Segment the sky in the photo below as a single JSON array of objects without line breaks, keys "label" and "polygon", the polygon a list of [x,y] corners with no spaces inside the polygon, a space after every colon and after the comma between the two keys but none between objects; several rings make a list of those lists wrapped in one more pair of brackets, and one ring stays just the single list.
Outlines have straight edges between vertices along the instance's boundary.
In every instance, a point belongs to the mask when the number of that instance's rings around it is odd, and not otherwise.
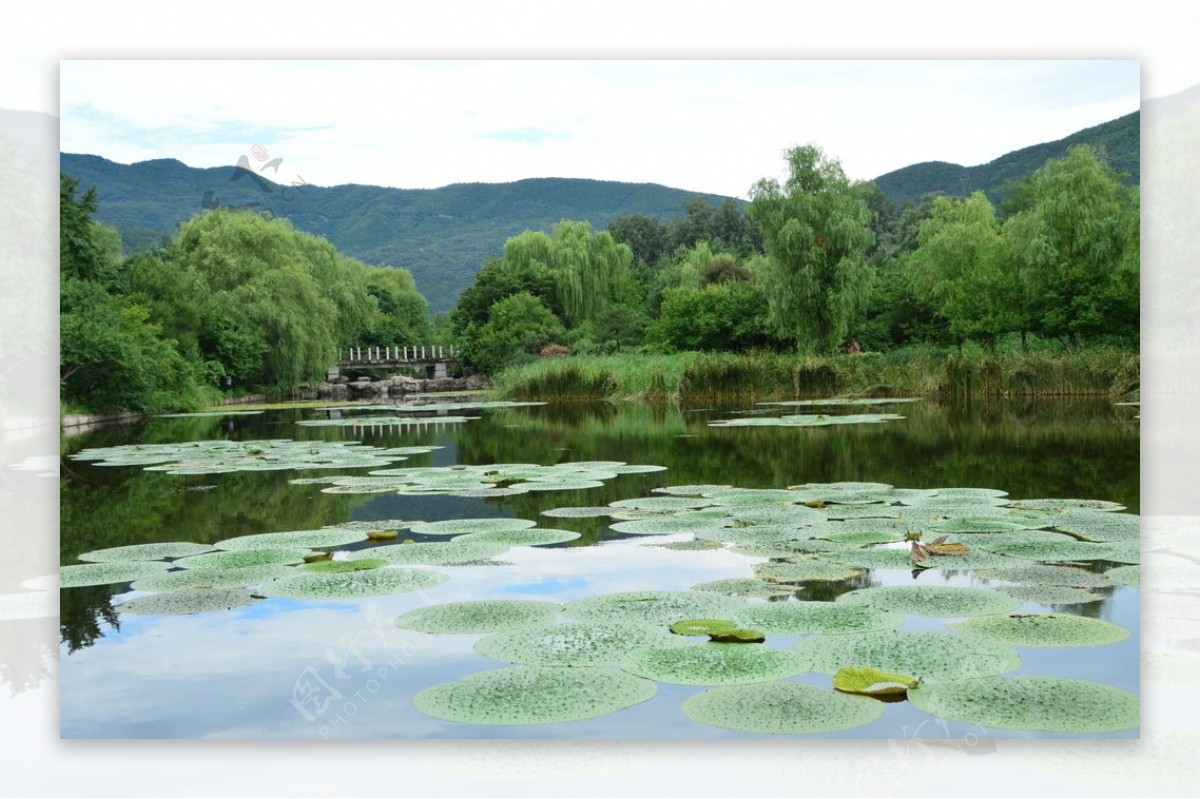
[{"label": "sky", "polygon": [[908,164],[937,160],[975,166],[1018,148],[1056,139],[1137,110],[1140,100],[1140,61],[1129,60],[857,61],[414,60],[402,61],[62,61],[60,67],[61,152],[97,154],[122,163],[174,157],[194,167],[233,166],[242,156],[271,167],[264,173],[273,180],[325,186],[352,183],[405,188],[434,188],[461,182],[502,182],[534,177],[574,177],[646,183],[745,198],[757,179],[783,176],[783,154],[788,147],[814,143],[840,162],[851,180],[868,180]]}]

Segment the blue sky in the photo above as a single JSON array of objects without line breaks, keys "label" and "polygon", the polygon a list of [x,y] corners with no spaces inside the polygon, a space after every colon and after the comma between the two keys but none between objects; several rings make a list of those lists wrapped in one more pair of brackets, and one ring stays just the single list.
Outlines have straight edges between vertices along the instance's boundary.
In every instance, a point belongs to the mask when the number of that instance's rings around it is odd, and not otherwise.
[{"label": "blue sky", "polygon": [[812,142],[840,161],[853,179],[868,179],[911,163],[939,159],[973,166],[1029,144],[1052,140],[1138,109],[1140,64],[1135,60],[981,61],[474,61],[63,61],[60,70],[61,150],[99,155],[125,163],[172,156],[194,166],[230,166],[259,143],[279,162],[278,178],[321,185],[357,183],[409,188],[433,188],[458,182],[498,182],[533,177],[576,177],[653,183],[743,197],[756,180],[780,175],[786,148]]}]

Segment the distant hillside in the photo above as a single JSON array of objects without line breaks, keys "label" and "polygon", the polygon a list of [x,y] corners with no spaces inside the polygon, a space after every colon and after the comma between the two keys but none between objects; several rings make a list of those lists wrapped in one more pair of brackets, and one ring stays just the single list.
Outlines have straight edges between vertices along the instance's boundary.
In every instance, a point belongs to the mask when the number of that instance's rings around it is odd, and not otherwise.
[{"label": "distant hillside", "polygon": [[940,193],[951,196],[965,196],[977,190],[983,190],[994,203],[1000,200],[1004,183],[1024,178],[1043,165],[1047,159],[1063,157],[1071,146],[1084,143],[1103,148],[1111,165],[1119,171],[1129,173],[1131,183],[1138,184],[1140,180],[1140,112],[1134,112],[1109,122],[1079,131],[1058,141],[1034,145],[1008,153],[986,164],[968,167],[951,163],[937,161],[914,164],[877,177],[874,181],[890,200],[898,205],[908,201],[918,201],[928,193]]},{"label": "distant hillside", "polygon": [[616,217],[633,214],[664,218],[683,217],[685,200],[700,195],[719,205],[725,198],[656,185],[575,179],[543,178],[496,184],[457,184],[433,190],[406,190],[358,185],[293,189],[267,182],[271,191],[265,191],[246,175],[233,182],[234,166],[204,169],[192,168],[173,158],[122,165],[94,155],[61,154],[61,170],[81,180],[81,187],[98,186],[99,220],[118,229],[130,249],[169,239],[180,224],[214,203],[234,206],[256,203],[252,208],[288,218],[297,229],[327,237],[341,252],[371,264],[401,266],[411,270],[434,312],[448,311],[488,257],[501,254],[505,240],[528,229],[549,231],[561,219],[583,219],[599,230]]}]

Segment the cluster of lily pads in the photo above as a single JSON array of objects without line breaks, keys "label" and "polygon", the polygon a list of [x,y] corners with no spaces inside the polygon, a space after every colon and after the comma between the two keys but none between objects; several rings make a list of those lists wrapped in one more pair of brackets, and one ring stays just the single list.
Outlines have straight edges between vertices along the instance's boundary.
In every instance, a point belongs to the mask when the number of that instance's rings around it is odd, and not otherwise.
[{"label": "cluster of lily pads", "polygon": [[[785,427],[817,427],[837,425],[874,424],[903,419],[902,415],[891,413],[809,413],[805,414],[788,414],[776,416],[752,415],[709,422],[710,427],[737,427],[760,426]],[[773,408],[807,408],[875,406],[916,402],[919,398],[829,398],[825,399],[762,402],[757,404]]]},{"label": "cluster of lily pads", "polygon": [[[798,734],[850,729],[873,722],[885,713],[880,701],[907,701],[935,715],[974,724],[1015,729],[1090,732],[1130,729],[1140,722],[1137,695],[1083,679],[1005,676],[1022,665],[1016,646],[1093,646],[1121,641],[1129,632],[1106,621],[1051,613],[1011,613],[1015,600],[987,589],[947,587],[935,592],[905,585],[897,589],[871,588],[849,593],[834,602],[793,601],[763,605],[707,591],[641,591],[594,596],[562,606],[546,601],[488,600],[449,603],[414,610],[397,618],[397,627],[434,634],[485,634],[474,644],[477,652],[511,667],[484,671],[454,682],[430,686],[413,697],[414,707],[428,715],[455,722],[506,725],[564,722],[606,715],[652,699],[661,683],[707,687],[683,702],[683,714],[701,723],[757,733]],[[896,629],[914,608],[924,616],[967,617],[949,632]],[[832,690],[791,680],[810,671],[832,676]],[[807,636],[786,650],[766,643],[775,633]]]},{"label": "cluster of lily pads", "polygon": [[[535,521],[511,518],[482,518],[431,522],[392,520],[350,523],[326,528],[238,536],[209,545],[186,542],[163,542],[107,548],[80,554],[81,564],[61,566],[59,577],[61,588],[130,583],[133,590],[154,593],[119,603],[121,612],[153,614],[189,614],[234,608],[273,596],[296,598],[327,599],[400,593],[432,587],[448,580],[448,575],[425,567],[471,565],[485,562],[515,546],[544,546],[576,540],[579,532],[535,527]],[[398,538],[403,529],[420,536],[447,536],[447,541],[369,544]]]},{"label": "cluster of lily pads", "polygon": [[70,456],[72,460],[89,461],[98,466],[142,466],[147,470],[164,471],[169,474],[188,475],[223,473],[242,471],[341,469],[389,466],[393,462],[406,460],[408,455],[427,453],[437,447],[376,447],[355,442],[297,441],[285,439],[242,441],[212,440],[164,444],[143,444],[84,449]]},{"label": "cluster of lily pads", "polygon": [[413,402],[397,404],[351,404],[322,406],[314,410],[321,411],[355,412],[359,411],[382,412],[437,412],[498,409],[547,405],[545,401],[519,401],[497,400],[489,401],[470,401]]},{"label": "cluster of lily pads", "polygon": [[500,497],[536,491],[565,491],[599,487],[621,474],[663,471],[665,467],[653,465],[633,465],[617,461],[581,461],[563,463],[547,466],[529,463],[512,463],[431,467],[392,468],[372,471],[367,476],[349,476],[296,479],[293,484],[329,484],[322,492],[355,494],[392,493],[404,495],[446,495],[464,497]]}]

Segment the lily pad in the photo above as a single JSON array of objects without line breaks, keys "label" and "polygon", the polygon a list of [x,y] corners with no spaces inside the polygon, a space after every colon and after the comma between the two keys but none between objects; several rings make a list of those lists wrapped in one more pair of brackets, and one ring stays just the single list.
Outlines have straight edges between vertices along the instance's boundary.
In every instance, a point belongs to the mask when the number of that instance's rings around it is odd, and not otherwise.
[{"label": "lily pad", "polygon": [[759,402],[758,405],[803,407],[838,406],[871,406],[917,402],[920,398],[907,397],[885,398],[860,398],[834,397],[833,398],[798,400]]},{"label": "lily pad", "polygon": [[755,557],[778,558],[793,558],[842,550],[845,546],[834,542],[816,538],[810,539],[747,543],[735,545],[731,550],[739,554]]},{"label": "lily pad", "polygon": [[263,585],[261,589],[266,595],[306,599],[330,599],[392,594],[419,590],[436,586],[449,579],[446,575],[432,571],[391,567],[362,571],[319,574],[303,574]]},{"label": "lily pad", "polygon": [[616,619],[653,625],[666,625],[683,619],[706,618],[727,618],[745,607],[746,603],[737,599],[709,592],[689,591],[639,591],[598,595],[568,604],[564,612],[569,616],[580,621],[611,621]]},{"label": "lily pad", "polygon": [[1049,526],[1049,522],[1041,522],[1029,520],[1015,520],[1009,516],[993,516],[969,517],[948,518],[930,525],[929,530],[944,533],[1000,533],[1010,531],[1035,530]]},{"label": "lily pad", "polygon": [[376,558],[344,559],[335,560],[331,559],[320,560],[297,567],[301,572],[327,573],[360,571],[385,567],[391,565],[389,561],[383,558],[375,557]]},{"label": "lily pad", "polygon": [[472,542],[450,541],[448,542],[429,542],[385,545],[356,551],[348,555],[351,561],[362,559],[383,559],[394,565],[455,565],[493,557],[509,550],[507,545],[490,542]]},{"label": "lily pad", "polygon": [[763,643],[766,639],[766,635],[762,631],[748,628],[736,628],[728,630],[709,633],[709,638],[711,642],[726,643]]},{"label": "lily pad", "polygon": [[581,537],[580,533],[568,530],[548,528],[509,530],[489,531],[467,534],[454,537],[451,542],[482,542],[502,544],[507,547],[524,546],[545,546],[573,541]]},{"label": "lily pad", "polygon": [[1105,544],[1082,542],[1063,536],[1061,541],[1044,540],[1040,541],[1015,541],[1011,543],[996,543],[988,547],[991,552],[1002,555],[1040,562],[1102,560],[1109,560],[1115,553],[1114,544]]},{"label": "lily pad", "polygon": [[909,692],[909,701],[917,707],[936,716],[988,728],[1015,729],[1078,733],[1108,732],[1136,728],[1140,722],[1140,700],[1136,694],[1099,683],[1076,679],[1053,677],[1020,677],[1011,679],[993,678],[922,686]]},{"label": "lily pad", "polygon": [[855,728],[876,720],[884,714],[884,705],[869,698],[835,693],[810,685],[792,682],[777,682],[715,688],[689,697],[683,704],[683,713],[696,722],[723,728],[763,734],[799,734],[829,732]]},{"label": "lily pad", "polygon": [[793,652],[775,649],[762,644],[734,644],[710,642],[686,647],[655,648],[637,651],[620,664],[622,669],[633,674],[662,682],[689,685],[723,685],[773,681],[800,674],[808,670],[808,661]]},{"label": "lily pad", "polygon": [[1117,512],[1076,512],[1066,511],[1047,517],[1055,529],[1078,536],[1087,541],[1107,543],[1136,541],[1140,540],[1140,516]]},{"label": "lily pad", "polygon": [[209,545],[186,542],[164,542],[123,546],[91,551],[78,556],[80,561],[98,562],[149,561],[190,556],[212,551],[213,547]]},{"label": "lily pad", "polygon": [[731,578],[698,584],[692,587],[692,591],[706,591],[734,597],[757,598],[768,598],[792,595],[797,589],[793,586],[786,586],[750,578]]},{"label": "lily pad", "polygon": [[675,622],[669,625],[670,631],[675,634],[685,636],[698,636],[729,631],[736,628],[737,624],[733,621],[720,619],[687,619]]},{"label": "lily pad", "polygon": [[905,696],[908,690],[919,685],[919,680],[908,675],[894,674],[874,668],[848,666],[838,670],[834,676],[833,683],[835,689],[842,692],[882,698],[896,698]]},{"label": "lily pad", "polygon": [[1102,620],[1072,615],[1045,613],[1012,613],[977,617],[949,625],[963,634],[1023,646],[1050,647],[1089,646],[1113,643],[1129,637],[1129,630]]},{"label": "lily pad", "polygon": [[409,529],[413,533],[425,535],[460,535],[477,532],[489,532],[519,530],[530,528],[536,526],[536,521],[506,517],[501,518],[457,519],[434,522],[418,522],[411,525]]},{"label": "lily pad", "polygon": [[432,633],[462,634],[473,633],[488,633],[517,628],[544,625],[553,621],[561,606],[555,603],[532,600],[475,600],[434,605],[408,612],[395,620],[396,627]]},{"label": "lily pad", "polygon": [[671,512],[701,508],[712,504],[709,500],[701,497],[657,496],[626,499],[612,502],[611,506],[617,508],[633,508],[639,510],[658,512]]},{"label": "lily pad", "polygon": [[555,508],[541,511],[541,515],[556,518],[597,518],[608,517],[613,514],[614,509],[608,506],[596,507],[584,507],[567,507]]},{"label": "lily pad", "polygon": [[61,566],[59,576],[61,588],[68,588],[125,583],[158,574],[170,568],[172,564],[161,561],[120,561]]},{"label": "lily pad", "polygon": [[219,569],[185,569],[158,573],[136,580],[131,587],[136,590],[158,592],[187,590],[201,588],[216,589],[250,587],[274,580],[294,576],[298,573],[296,569],[290,566],[267,565],[238,567]]},{"label": "lily pad", "polygon": [[757,628],[773,634],[850,634],[898,627],[904,620],[902,615],[866,606],[845,605],[834,602],[808,601],[787,601],[753,605],[735,616],[737,624]]},{"label": "lily pad", "polygon": [[716,491],[732,488],[732,485],[722,484],[701,484],[697,485],[668,486],[651,489],[653,493],[658,493],[679,496],[692,497],[696,497]]},{"label": "lily pad", "polygon": [[838,582],[856,577],[861,573],[859,569],[825,561],[804,559],[791,562],[777,562],[773,561],[754,565],[754,572],[757,578],[771,582],[794,584],[811,581],[823,581]]},{"label": "lily pad", "polygon": [[224,569],[249,566],[290,565],[303,563],[307,555],[313,554],[310,550],[297,548],[248,548],[213,552],[179,559],[173,562],[174,566],[189,569]]},{"label": "lily pad", "polygon": [[700,551],[716,549],[723,549],[724,545],[720,541],[698,540],[684,541],[670,542],[658,544],[649,544],[643,545],[680,551]]},{"label": "lily pad", "polygon": [[1002,643],[929,630],[881,630],[861,634],[815,636],[803,639],[796,644],[795,651],[812,663],[811,670],[827,674],[834,674],[845,666],[871,667],[894,673],[910,674],[926,681],[939,681],[994,676],[1018,669],[1021,662],[1015,649]]},{"label": "lily pad", "polygon": [[213,545],[218,549],[231,551],[238,550],[291,548],[310,549],[322,549],[342,546],[367,540],[367,530],[343,527],[267,533],[241,536],[220,541]]},{"label": "lily pad", "polygon": [[952,586],[913,585],[909,586],[883,586],[856,590],[837,596],[836,603],[848,605],[866,605],[884,610],[921,616],[944,617],[963,617],[1005,612],[1014,610],[1021,604],[1012,597],[990,589]]},{"label": "lily pad", "polygon": [[614,523],[609,528],[615,532],[637,535],[662,535],[689,532],[715,527],[721,520],[700,521],[668,515]]},{"label": "lily pad", "polygon": [[979,571],[976,576],[982,579],[1009,582],[1027,585],[1056,585],[1086,588],[1108,587],[1114,584],[1107,576],[1079,568],[1055,565],[1030,564]]},{"label": "lily pad", "polygon": [[1140,567],[1135,565],[1127,565],[1112,568],[1105,572],[1104,576],[1115,583],[1122,585],[1134,587],[1140,587]]},{"label": "lily pad", "polygon": [[198,589],[158,593],[136,598],[116,605],[117,611],[138,615],[187,615],[230,610],[235,608],[248,606],[262,600],[253,596],[247,590],[234,588]]},{"label": "lily pad", "polygon": [[427,715],[446,720],[474,724],[498,724],[511,725],[568,722],[607,715],[653,698],[658,691],[654,682],[623,673],[594,668],[569,668],[522,667],[473,674],[460,681],[431,687],[413,696],[413,707]]},{"label": "lily pad", "polygon": [[796,492],[784,489],[759,489],[733,488],[709,492],[704,495],[716,505],[727,506],[752,505],[787,504],[793,504],[801,498]]},{"label": "lily pad", "polygon": [[780,526],[760,525],[743,527],[712,527],[698,530],[694,533],[697,539],[717,541],[734,544],[771,543],[794,540],[807,537],[801,528],[793,526]]},{"label": "lily pad", "polygon": [[1064,605],[1090,603],[1102,600],[1106,597],[1086,589],[1067,586],[1049,585],[1020,585],[1000,587],[999,590],[1023,602],[1031,602],[1044,605]]},{"label": "lily pad", "polygon": [[480,653],[495,660],[534,666],[560,666],[565,667],[598,666],[617,663],[635,651],[646,648],[691,645],[687,640],[674,637],[661,629],[641,625],[603,622],[586,622],[575,624],[549,624],[520,627],[499,632],[481,639],[474,648]]},{"label": "lily pad", "polygon": [[831,526],[822,529],[819,537],[832,542],[857,547],[873,544],[895,542],[903,538],[904,532],[863,530],[850,530],[844,531],[835,529]]},{"label": "lily pad", "polygon": [[1115,502],[1101,500],[1081,499],[1025,499],[1008,502],[1009,507],[1026,510],[1049,511],[1082,510],[1108,512],[1123,511],[1126,507]]}]

